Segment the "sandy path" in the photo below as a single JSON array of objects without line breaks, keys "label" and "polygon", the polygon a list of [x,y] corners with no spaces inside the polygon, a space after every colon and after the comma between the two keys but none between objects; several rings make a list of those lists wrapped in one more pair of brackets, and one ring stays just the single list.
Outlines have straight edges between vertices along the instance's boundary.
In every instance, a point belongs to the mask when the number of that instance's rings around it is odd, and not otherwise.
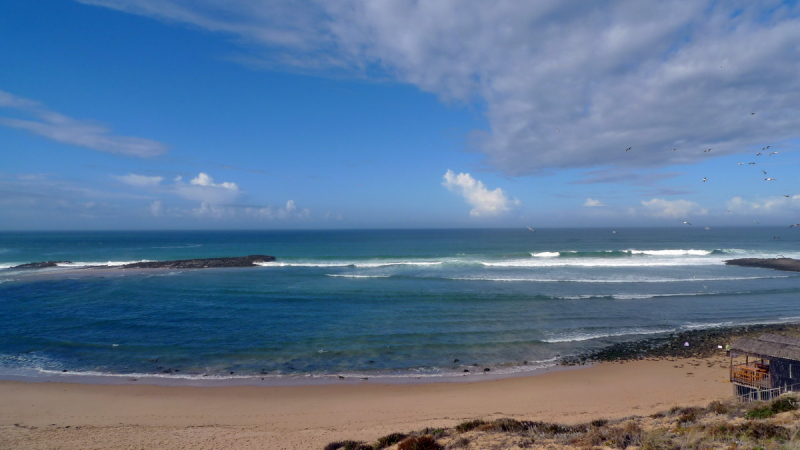
[{"label": "sandy path", "polygon": [[409,431],[431,426],[452,426],[466,419],[507,417],[568,423],[575,423],[600,418],[616,418],[632,415],[645,415],[677,405],[704,405],[712,400],[731,395],[726,358],[708,360],[692,359],[607,363],[584,369],[552,372],[541,375],[481,382],[392,385],[378,384],[274,387],[173,387],[138,385],[96,385],[0,381],[0,448],[76,448],[131,449],[135,448],[278,449],[320,449],[329,442],[343,439],[372,440],[394,431]]}]

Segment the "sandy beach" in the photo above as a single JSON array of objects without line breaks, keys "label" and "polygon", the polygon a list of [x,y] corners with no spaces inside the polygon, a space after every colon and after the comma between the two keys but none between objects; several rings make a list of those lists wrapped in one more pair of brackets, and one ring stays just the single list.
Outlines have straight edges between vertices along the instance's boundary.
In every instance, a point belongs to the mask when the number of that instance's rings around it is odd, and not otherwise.
[{"label": "sandy beach", "polygon": [[574,424],[600,418],[616,419],[632,415],[646,415],[675,406],[701,405],[731,395],[726,358],[718,356],[710,358],[668,358],[619,363],[607,362],[588,367],[524,377],[465,383],[377,384],[261,387],[253,386],[221,387],[175,387],[140,385],[104,385],[0,381],[0,448],[50,449],[54,448],[115,449],[131,448],[282,449],[321,449],[331,441],[349,439],[369,441],[396,431],[404,432],[430,427],[453,426],[467,419],[507,417]]}]

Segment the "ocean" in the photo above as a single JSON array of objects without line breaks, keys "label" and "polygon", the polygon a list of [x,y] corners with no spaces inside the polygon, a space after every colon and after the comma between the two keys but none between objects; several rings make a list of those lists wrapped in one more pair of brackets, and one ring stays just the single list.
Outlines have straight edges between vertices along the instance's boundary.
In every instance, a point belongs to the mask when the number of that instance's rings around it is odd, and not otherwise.
[{"label": "ocean", "polygon": [[[349,378],[434,380],[480,373],[519,374],[556,365],[561,358],[614,344],[681,331],[749,324],[800,322],[800,273],[724,265],[726,259],[746,257],[800,257],[800,229],[783,227],[705,228],[685,225],[671,228],[545,229],[271,231],[0,232],[0,378],[56,379],[63,376],[125,380],[146,378],[180,384],[214,380],[303,381]],[[278,260],[252,268],[185,270],[123,270],[115,267],[127,262],[252,255],[274,255]],[[11,269],[17,264],[48,260],[73,261],[52,269]],[[84,268],[96,265],[109,266],[102,270]]]}]

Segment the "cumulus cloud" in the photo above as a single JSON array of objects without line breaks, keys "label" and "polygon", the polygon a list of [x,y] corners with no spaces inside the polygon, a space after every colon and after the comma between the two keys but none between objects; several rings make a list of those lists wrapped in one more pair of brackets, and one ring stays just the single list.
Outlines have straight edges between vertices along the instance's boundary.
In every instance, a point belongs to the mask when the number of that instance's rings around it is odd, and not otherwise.
[{"label": "cumulus cloud", "polygon": [[33,116],[23,119],[6,116],[0,116],[0,124],[8,127],[25,130],[58,142],[99,151],[122,154],[127,156],[152,157],[167,152],[167,146],[160,142],[144,138],[114,135],[107,127],[83,120],[74,119],[44,107],[38,102],[13,95],[0,90],[0,108],[13,110],[24,115]]},{"label": "cumulus cloud", "polygon": [[656,217],[678,219],[685,218],[690,216],[707,215],[709,211],[695,202],[684,200],[670,200],[655,198],[648,201],[640,201],[645,209],[645,214]]},{"label": "cumulus cloud", "polygon": [[[486,155],[486,162],[509,175],[525,175],[556,168],[595,167],[651,167],[692,162],[797,138],[800,128],[800,38],[800,5],[793,2],[718,2],[713,0],[649,2],[618,0],[603,2],[557,1],[434,1],[430,2],[349,0],[293,2],[289,0],[258,2],[246,0],[78,0],[87,3],[160,19],[185,23],[228,35],[244,43],[242,60],[298,70],[343,71],[360,76],[392,77],[450,101],[481,104],[490,129],[473,133],[473,144]],[[700,151],[714,147],[712,155]]]},{"label": "cumulus cloud", "polygon": [[584,204],[585,207],[595,207],[604,206],[606,205],[599,200],[590,198],[587,198]]},{"label": "cumulus cloud", "polygon": [[447,187],[450,191],[461,195],[473,208],[470,212],[470,216],[493,216],[510,211],[513,206],[519,205],[520,202],[516,199],[509,198],[499,187],[491,191],[487,189],[483,183],[479,180],[474,179],[469,173],[462,173],[456,174],[449,169],[444,176],[443,186]]}]

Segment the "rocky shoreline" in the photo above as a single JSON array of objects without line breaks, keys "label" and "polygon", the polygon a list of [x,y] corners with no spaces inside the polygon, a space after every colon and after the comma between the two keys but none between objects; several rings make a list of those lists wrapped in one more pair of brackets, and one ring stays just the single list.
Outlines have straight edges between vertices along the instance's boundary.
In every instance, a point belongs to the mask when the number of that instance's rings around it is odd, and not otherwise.
[{"label": "rocky shoreline", "polygon": [[[717,355],[725,355],[724,346],[742,337],[756,337],[766,333],[775,333],[800,337],[800,324],[788,324],[751,325],[688,331],[677,333],[630,342],[619,343],[585,354],[567,357],[561,360],[561,365],[573,365],[594,362],[637,360],[648,358],[706,358]],[[689,346],[684,345],[688,342]]]},{"label": "rocky shoreline", "polygon": [[745,258],[728,260],[724,261],[726,265],[733,265],[747,267],[767,268],[776,270],[800,272],[800,260],[789,258],[782,258]]},{"label": "rocky shoreline", "polygon": [[[225,257],[181,260],[161,261],[152,261],[132,263],[113,267],[124,269],[191,269],[214,268],[231,268],[254,267],[259,263],[270,262],[277,260],[274,256],[262,255],[250,255],[241,257]],[[70,264],[70,261],[46,261],[44,262],[35,262],[12,267],[12,269],[33,269],[54,267],[60,264]],[[87,266],[87,268],[107,268],[108,266]]]}]

